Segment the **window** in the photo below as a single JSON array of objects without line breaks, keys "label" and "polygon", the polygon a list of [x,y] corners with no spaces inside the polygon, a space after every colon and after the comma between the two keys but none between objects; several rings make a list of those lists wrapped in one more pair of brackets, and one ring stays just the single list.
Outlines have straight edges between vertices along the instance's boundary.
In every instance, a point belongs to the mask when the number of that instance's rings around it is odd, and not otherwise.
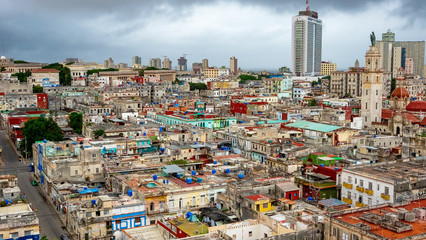
[{"label": "window", "polygon": [[373,183],[372,182],[368,182],[368,189],[371,190],[373,189]]},{"label": "window", "polygon": [[141,221],[140,217],[136,217],[135,219],[135,223],[138,223],[138,225]]},{"label": "window", "polygon": [[389,195],[389,187],[386,187],[385,185],[385,195]]},{"label": "window", "polygon": [[363,180],[360,180],[360,187],[363,187]]},{"label": "window", "polygon": [[359,201],[359,203],[363,203],[363,199],[362,195],[359,195],[358,203]]},{"label": "window", "polygon": [[332,229],[332,234],[333,236],[337,236],[337,229],[335,228]]},{"label": "window", "polygon": [[[32,230],[28,230],[30,231],[25,231],[24,234],[24,236],[31,236],[33,232]],[[2,239],[1,235],[0,238],[1,239]]]},{"label": "window", "polygon": [[359,240],[359,239],[358,235],[352,234],[352,238],[350,239],[355,240]]},{"label": "window", "polygon": [[10,237],[13,239],[20,237],[19,236],[18,232],[13,232],[15,233],[10,233]]},{"label": "window", "polygon": [[348,183],[351,184],[352,182],[352,177],[350,176],[348,176]]},{"label": "window", "polygon": [[345,240],[349,240],[349,237],[347,233],[342,233],[342,238],[340,239]]},{"label": "window", "polygon": [[268,203],[264,203],[263,206],[264,209],[267,209],[268,207]]},{"label": "window", "polygon": [[4,239],[3,234],[0,234],[0,240],[3,240]]},{"label": "window", "polygon": [[253,235],[252,231],[249,231],[249,237],[252,237]]},{"label": "window", "polygon": [[380,188],[380,185],[378,183],[377,185],[377,189],[379,192]]},{"label": "window", "polygon": [[96,173],[99,173],[99,168],[96,168]]},{"label": "window", "polygon": [[96,211],[96,216],[100,216],[100,214],[101,216],[100,211]]},{"label": "window", "polygon": [[115,221],[116,225],[121,225],[121,220],[117,220]]},{"label": "window", "polygon": [[371,206],[372,206],[372,199],[370,198],[368,198],[368,205]]},{"label": "window", "polygon": [[92,216],[92,214],[93,213],[89,212],[87,213],[86,214],[87,219],[88,218]]},{"label": "window", "polygon": [[92,158],[96,158],[97,154],[92,154]]},{"label": "window", "polygon": [[357,184],[357,179],[356,177],[354,183]]},{"label": "window", "polygon": [[75,175],[78,175],[78,170],[75,170]]},{"label": "window", "polygon": [[104,215],[108,215],[109,213],[109,211],[108,210],[104,210]]},{"label": "window", "polygon": [[348,191],[347,194],[347,198],[350,199],[351,199],[351,192]]}]

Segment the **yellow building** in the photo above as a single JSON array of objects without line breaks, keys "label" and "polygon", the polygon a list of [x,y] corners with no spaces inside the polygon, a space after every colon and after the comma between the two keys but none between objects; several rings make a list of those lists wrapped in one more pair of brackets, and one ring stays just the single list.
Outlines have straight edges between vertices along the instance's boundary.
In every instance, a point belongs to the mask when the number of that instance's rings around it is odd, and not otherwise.
[{"label": "yellow building", "polygon": [[337,65],[336,63],[326,62],[322,62],[321,65],[321,70],[320,75],[327,76],[331,74],[331,73],[336,71],[337,69]]},{"label": "yellow building", "polygon": [[25,237],[25,239],[39,239],[40,235],[40,231],[39,222],[38,218],[32,210],[29,204],[25,204],[15,204],[8,206],[0,208],[0,219],[5,219],[0,222],[0,239],[20,239]]},{"label": "yellow building", "polygon": [[256,195],[246,196],[247,204],[248,202],[248,207],[253,210],[259,212],[266,212],[275,210],[271,203],[271,199],[265,195],[259,194],[260,195]]}]

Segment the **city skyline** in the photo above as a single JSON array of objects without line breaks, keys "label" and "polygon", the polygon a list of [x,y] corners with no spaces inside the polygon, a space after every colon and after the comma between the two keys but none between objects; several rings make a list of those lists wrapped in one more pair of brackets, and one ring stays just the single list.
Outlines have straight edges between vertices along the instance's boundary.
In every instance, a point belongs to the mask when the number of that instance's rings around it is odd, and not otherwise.
[{"label": "city skyline", "polygon": [[[101,6],[98,1],[89,2],[58,3],[54,1],[34,2],[24,2],[27,7],[22,9],[21,3],[2,1],[3,6],[0,10],[0,18],[4,24],[0,30],[1,42],[4,46],[6,57],[31,61],[48,62],[57,62],[69,57],[77,57],[86,61],[95,61],[100,63],[111,56],[115,62],[131,63],[132,56],[142,56],[142,65],[149,65],[146,60],[167,55],[174,62],[186,52],[189,65],[207,58],[212,66],[228,66],[229,56],[236,56],[239,60],[238,64],[243,70],[260,69],[276,70],[282,66],[291,67],[291,18],[305,8],[305,1],[298,0],[284,2],[278,1],[232,1],[228,4],[220,0],[202,4],[192,0],[181,7],[177,1],[169,0],[159,5],[149,2],[128,2],[120,5],[114,2],[103,1]],[[400,0],[386,1],[310,1],[311,10],[318,12],[319,16],[323,21],[323,61],[330,60],[338,64],[338,69],[344,69],[352,65],[357,58],[363,66],[363,53],[368,42],[368,34],[373,30],[378,37],[389,29],[396,33],[398,41],[424,40],[422,33],[425,25],[424,16],[416,13],[426,5],[424,1],[404,1]],[[76,18],[80,13],[85,16]]]}]

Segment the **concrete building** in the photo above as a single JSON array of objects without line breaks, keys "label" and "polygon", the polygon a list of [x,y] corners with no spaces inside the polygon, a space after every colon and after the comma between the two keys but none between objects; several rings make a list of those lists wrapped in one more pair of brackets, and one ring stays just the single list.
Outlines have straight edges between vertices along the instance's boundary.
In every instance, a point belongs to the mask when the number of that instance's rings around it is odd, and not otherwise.
[{"label": "concrete building", "polygon": [[[410,57],[413,61],[413,75],[424,76],[424,67],[425,45],[425,41],[395,41],[395,34],[388,30],[388,32],[382,34],[382,40],[377,42],[377,47],[379,51],[382,55],[381,64],[385,71],[395,73],[394,69],[396,68],[396,71],[405,64],[405,60]],[[402,61],[401,63],[402,57],[406,58]],[[405,57],[404,55],[405,50]]]},{"label": "concrete building", "polygon": [[59,86],[59,71],[55,69],[35,69],[31,71],[31,75],[27,81],[28,84],[32,86],[50,87],[54,87]]},{"label": "concrete building", "polygon": [[225,77],[230,75],[230,73],[229,69],[217,68],[207,68],[209,69],[204,69],[204,76],[207,78],[216,78]]},{"label": "concrete building", "polygon": [[412,58],[406,58],[405,65],[405,73],[408,74],[414,74],[414,68],[413,70],[414,65],[413,65],[414,63]]},{"label": "concrete building", "polygon": [[365,68],[363,82],[361,104],[361,115],[363,123],[363,128],[370,128],[372,122],[381,122],[382,103],[382,99],[383,85],[382,83],[384,74],[383,75],[383,70],[380,65],[381,59],[381,55],[379,51],[376,46],[370,46],[370,50],[366,53],[365,58],[366,67]]},{"label": "concrete building", "polygon": [[104,61],[104,67],[107,68],[115,68],[114,60],[111,58],[110,58]]},{"label": "concrete building", "polygon": [[138,56],[134,56],[132,59],[132,68],[141,68],[142,64],[142,60],[141,57]]},{"label": "concrete building", "polygon": [[[357,207],[371,206],[375,205],[401,203],[409,199],[420,197],[426,189],[425,185],[426,179],[424,175],[421,175],[424,170],[424,166],[426,160],[416,160],[418,161],[400,162],[386,162],[373,165],[366,165],[344,168],[341,175],[342,183],[342,201]],[[416,179],[414,182],[412,179]]]},{"label": "concrete building", "polygon": [[32,93],[32,86],[25,83],[19,83],[21,82],[17,79],[13,78],[9,79],[3,79],[5,80],[0,79],[0,92],[6,94],[27,94]]},{"label": "concrete building", "polygon": [[300,11],[299,15],[292,17],[292,66],[293,74],[297,76],[312,75],[316,75],[320,73],[321,69],[322,40],[322,20],[318,18],[318,13],[310,10],[309,6],[307,4],[306,11]]},{"label": "concrete building", "polygon": [[185,57],[181,57],[177,60],[178,62],[178,71],[187,71],[187,59]]},{"label": "concrete building", "polygon": [[202,69],[204,70],[209,68],[208,59],[203,59],[202,62]]},{"label": "concrete building", "polygon": [[230,58],[230,74],[232,75],[236,75],[238,72],[238,67],[237,58],[235,58],[234,56]]},{"label": "concrete building", "polygon": [[155,67],[156,68],[161,69],[161,59],[159,58],[150,58],[149,62],[149,66],[151,67]]},{"label": "concrete building", "polygon": [[163,61],[163,68],[166,69],[172,70],[172,62],[169,58],[165,58]]},{"label": "concrete building", "polygon": [[0,208],[0,239],[33,239],[35,240],[40,239],[40,232],[39,219],[33,211],[30,206],[30,204],[21,203],[19,204],[14,204]]},{"label": "concrete building", "polygon": [[323,61],[322,63],[321,61],[321,70],[320,75],[325,76],[327,76],[331,74],[331,73],[336,71],[337,69],[337,65],[336,63],[328,62]]},{"label": "concrete building", "polygon": [[202,63],[193,63],[192,66],[192,70],[194,73],[195,74],[200,74],[202,70]]}]

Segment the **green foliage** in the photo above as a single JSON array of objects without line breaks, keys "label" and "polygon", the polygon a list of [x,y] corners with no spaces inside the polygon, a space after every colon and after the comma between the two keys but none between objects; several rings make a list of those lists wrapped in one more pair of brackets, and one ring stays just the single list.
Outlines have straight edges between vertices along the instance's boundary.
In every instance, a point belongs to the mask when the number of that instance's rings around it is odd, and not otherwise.
[{"label": "green foliage", "polygon": [[318,103],[316,99],[312,98],[308,103],[308,106],[318,106]]},{"label": "green foliage", "polygon": [[25,71],[27,72],[21,72],[12,74],[12,76],[17,76],[19,81],[22,82],[27,82],[27,79],[30,75],[31,77],[31,72],[29,71]]},{"label": "green foliage", "polygon": [[29,63],[23,60],[15,60],[14,63],[16,64]]},{"label": "green foliage", "polygon": [[169,162],[166,164],[171,165],[180,165],[183,166],[181,165],[186,165],[189,163],[185,160],[174,160]]},{"label": "green foliage", "polygon": [[107,69],[92,69],[87,71],[87,74],[88,76],[94,73],[104,72],[109,71],[120,71],[117,69],[113,68],[109,68]]},{"label": "green foliage", "polygon": [[149,136],[148,138],[152,139],[150,140],[153,141],[157,141],[158,139],[158,137],[156,136]]},{"label": "green foliage", "polygon": [[258,79],[256,80],[262,80],[262,78],[269,78],[270,75],[258,75]]},{"label": "green foliage", "polygon": [[144,76],[144,70],[142,69],[137,71],[140,73],[139,74],[139,76]]},{"label": "green foliage", "polygon": [[73,112],[69,115],[69,119],[70,123],[69,124],[72,129],[73,127],[74,132],[78,134],[81,134],[82,132],[83,118],[83,114],[81,113]]},{"label": "green foliage", "polygon": [[352,98],[352,95],[350,93],[346,93],[344,96],[344,98]]},{"label": "green foliage", "polygon": [[145,69],[146,70],[159,70],[161,69],[154,67],[150,66]]},{"label": "green foliage", "polygon": [[0,72],[2,72],[6,71],[6,68],[3,66],[0,67]]},{"label": "green foliage", "polygon": [[102,129],[96,129],[98,130],[94,130],[93,133],[96,139],[104,135],[105,133],[106,132]]},{"label": "green foliage", "polygon": [[176,78],[174,82],[173,80],[173,84],[181,84],[184,82]]},{"label": "green foliage", "polygon": [[42,237],[41,236],[40,240],[49,240],[46,235]]},{"label": "green foliage", "polygon": [[55,69],[59,71],[59,79],[60,85],[65,86],[70,86],[71,84],[71,79],[72,81],[70,70],[68,67],[65,67],[61,64],[57,63],[53,63],[43,67],[43,69]]},{"label": "green foliage", "polygon": [[396,79],[394,78],[392,78],[391,83],[391,87],[390,94],[392,94],[392,93],[396,88]]},{"label": "green foliage", "polygon": [[23,156],[27,155],[28,157],[32,157],[32,145],[37,141],[41,141],[44,139],[51,141],[59,141],[63,140],[63,136],[61,128],[57,124],[52,118],[47,119],[43,117],[40,117],[36,119],[32,119],[25,123],[23,130],[24,141],[21,141],[19,148],[19,150]]},{"label": "green foliage", "polygon": [[248,81],[253,80],[257,80],[255,76],[249,75],[243,75],[245,74],[239,76],[240,80],[239,82],[240,84],[244,84]]},{"label": "green foliage", "polygon": [[43,93],[43,87],[39,86],[33,85],[33,93]]},{"label": "green foliage", "polygon": [[207,85],[203,83],[189,83],[190,87],[190,91],[199,90],[207,90]]}]

